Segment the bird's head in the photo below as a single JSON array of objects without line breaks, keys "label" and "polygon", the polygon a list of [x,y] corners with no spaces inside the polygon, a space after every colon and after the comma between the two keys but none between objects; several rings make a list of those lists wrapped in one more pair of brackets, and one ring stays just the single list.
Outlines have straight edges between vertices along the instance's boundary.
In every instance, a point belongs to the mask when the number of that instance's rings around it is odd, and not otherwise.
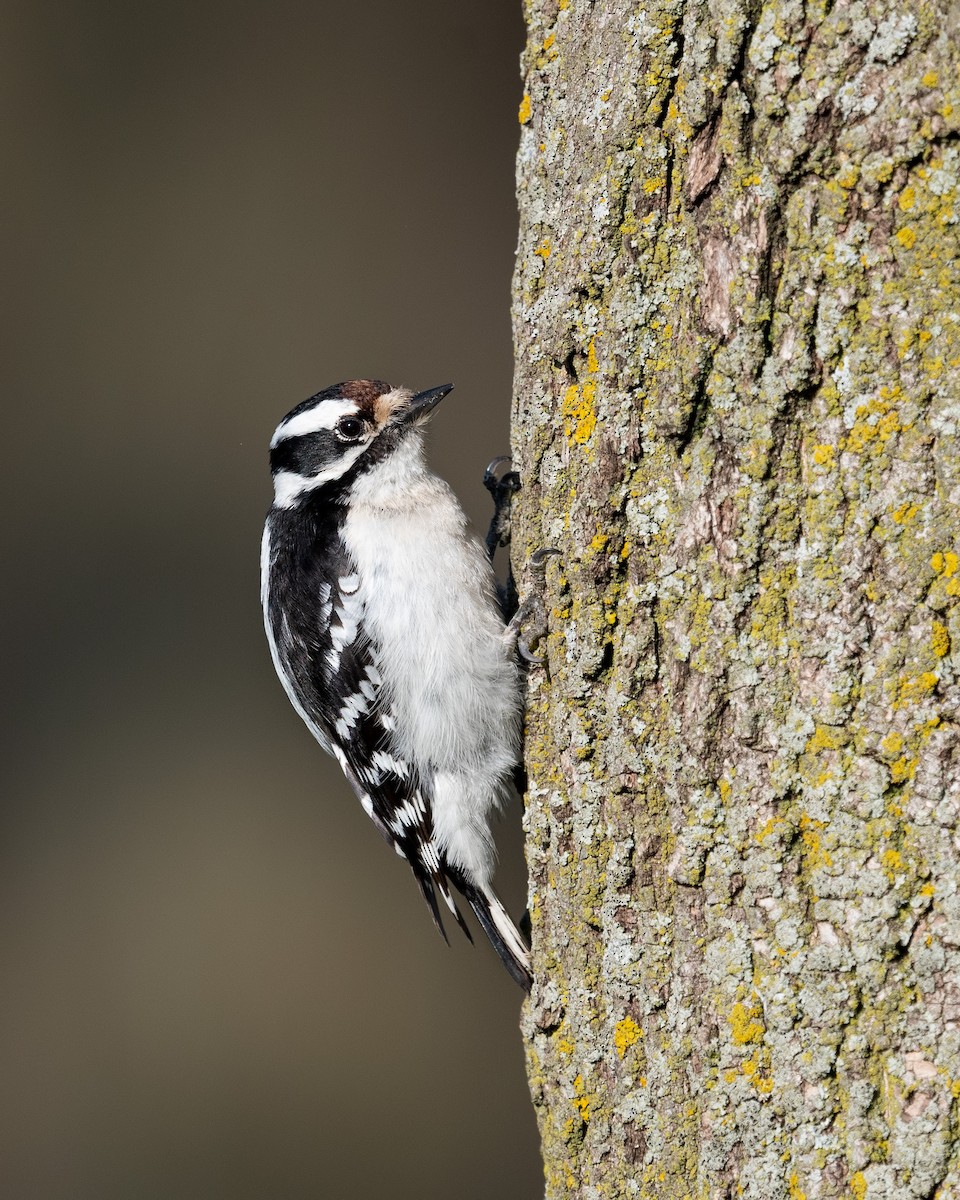
[{"label": "bird's head", "polygon": [[450,383],[417,393],[376,380],[353,380],[331,386],[294,407],[277,426],[270,443],[270,461],[277,507],[290,508],[320,487],[342,483],[386,459],[415,430],[423,425],[438,402],[453,389]]}]

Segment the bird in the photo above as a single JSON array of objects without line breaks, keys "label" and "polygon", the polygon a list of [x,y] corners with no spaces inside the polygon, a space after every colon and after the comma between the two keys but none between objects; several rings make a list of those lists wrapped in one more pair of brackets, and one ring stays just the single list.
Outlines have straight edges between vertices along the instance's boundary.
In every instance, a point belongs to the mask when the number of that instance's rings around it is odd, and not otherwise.
[{"label": "bird", "polygon": [[261,593],[265,630],[273,663],[291,704],[322,748],[335,757],[367,815],[390,845],[407,860],[440,934],[446,938],[437,897],[472,942],[454,893],[464,898],[510,975],[529,993],[532,982],[529,947],[492,886],[497,857],[491,823],[510,795],[520,758],[523,675],[516,655],[517,626],[503,617],[491,558],[469,530],[466,517],[449,485],[427,467],[423,431],[439,402],[453,390],[450,384],[416,392],[378,380],[358,379],[326,387],[290,410],[275,428],[269,447],[274,497],[265,522],[261,551]]}]

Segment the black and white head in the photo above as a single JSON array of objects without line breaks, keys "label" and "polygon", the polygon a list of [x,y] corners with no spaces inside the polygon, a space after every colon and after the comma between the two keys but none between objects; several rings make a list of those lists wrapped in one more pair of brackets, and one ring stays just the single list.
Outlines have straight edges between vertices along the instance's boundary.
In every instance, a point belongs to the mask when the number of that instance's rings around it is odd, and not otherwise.
[{"label": "black and white head", "polygon": [[292,508],[319,489],[329,485],[332,491],[344,489],[352,480],[390,456],[423,425],[436,405],[453,387],[448,384],[418,393],[375,380],[351,380],[329,387],[299,404],[286,415],[275,430],[270,445],[270,461],[275,490],[275,507]]}]

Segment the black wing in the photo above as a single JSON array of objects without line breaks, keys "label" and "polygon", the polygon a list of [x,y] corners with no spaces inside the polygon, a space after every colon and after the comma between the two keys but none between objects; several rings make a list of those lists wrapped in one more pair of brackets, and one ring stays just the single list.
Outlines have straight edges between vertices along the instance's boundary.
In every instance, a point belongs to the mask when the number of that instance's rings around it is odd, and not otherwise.
[{"label": "black wing", "polygon": [[522,940],[494,893],[478,888],[446,860],[435,839],[429,796],[430,783],[396,752],[393,719],[377,665],[375,650],[365,633],[359,581],[346,554],[335,521],[315,522],[312,526],[281,510],[271,513],[265,532],[263,554],[266,569],[264,604],[271,653],[292,703],[323,747],[335,755],[364,808],[388,843],[407,859],[441,936],[445,936],[437,902],[438,892],[469,940],[473,940],[451,895],[451,883],[467,900],[511,975],[529,991],[529,967]]},{"label": "black wing", "polygon": [[409,863],[439,931],[446,938],[436,899],[437,891],[468,938],[470,934],[452,896],[445,858],[436,843],[427,792],[428,783],[393,749],[393,721],[372,645],[364,630],[363,608],[357,575],[348,571],[324,586],[321,598],[323,608],[321,625],[326,634],[313,657],[313,688],[322,706],[324,723],[333,751],[368,815],[388,842]]}]

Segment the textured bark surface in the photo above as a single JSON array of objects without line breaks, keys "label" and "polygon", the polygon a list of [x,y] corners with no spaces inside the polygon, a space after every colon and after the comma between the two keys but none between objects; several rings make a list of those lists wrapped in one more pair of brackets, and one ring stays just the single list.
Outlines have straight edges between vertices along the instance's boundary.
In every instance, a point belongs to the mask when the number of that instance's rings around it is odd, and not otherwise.
[{"label": "textured bark surface", "polygon": [[957,11],[923,4],[849,3],[531,0],[518,171],[521,227],[515,287],[515,457],[525,483],[515,511],[515,569],[542,544],[562,551],[548,571],[549,667],[530,677],[528,850],[537,984],[524,1016],[531,1084],[543,1140],[548,1197],[946,1198],[960,1195],[960,899],[957,894],[960,820],[960,449],[957,181],[960,164]]}]

